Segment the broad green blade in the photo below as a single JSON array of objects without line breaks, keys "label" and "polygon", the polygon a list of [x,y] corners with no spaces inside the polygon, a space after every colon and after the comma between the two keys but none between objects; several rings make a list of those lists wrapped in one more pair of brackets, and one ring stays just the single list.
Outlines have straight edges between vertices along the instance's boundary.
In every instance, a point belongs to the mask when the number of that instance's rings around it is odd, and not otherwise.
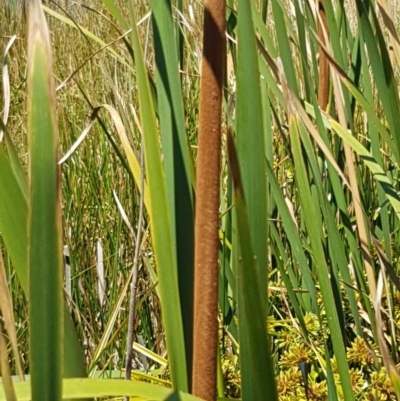
[{"label": "broad green blade", "polygon": [[172,228],[168,195],[167,191],[165,174],[159,146],[159,139],[156,126],[155,113],[150,87],[136,25],[136,20],[134,12],[130,3],[131,27],[132,27],[131,38],[132,46],[134,50],[136,67],[140,114],[144,138],[146,173],[150,197],[150,204],[149,211],[151,222],[152,241],[157,265],[161,298],[163,309],[163,317],[172,381],[175,389],[184,391],[188,391],[188,380],[186,366],[185,345],[179,294],[177,265],[174,232]]},{"label": "broad green blade", "polygon": [[1,172],[0,177],[0,232],[5,243],[8,252],[14,265],[22,287],[28,298],[27,255],[28,248],[27,229],[27,225],[28,205],[10,163],[3,147],[0,145],[0,168]]},{"label": "broad green blade", "polygon": [[55,93],[53,79],[50,40],[46,22],[41,7],[41,2],[37,0],[31,2],[29,9],[28,63],[28,136],[30,156],[29,165],[30,189],[31,195],[29,213],[29,292],[30,296],[29,313],[30,343],[30,361],[32,393],[32,400],[55,401],[62,399],[63,292],[62,281],[62,235],[59,172],[57,162],[58,140],[55,105]]},{"label": "broad green blade", "polygon": [[229,160],[233,178],[235,197],[235,207],[237,222],[237,228],[240,258],[238,262],[239,335],[240,343],[240,356],[242,383],[241,388],[243,400],[263,400],[268,393],[268,400],[278,400],[270,350],[269,339],[266,324],[266,306],[262,299],[263,287],[260,283],[260,274],[252,244],[250,226],[248,215],[248,209],[245,201],[238,161],[232,136],[228,132],[228,148]]},{"label": "broad green blade", "polygon": [[[265,153],[261,95],[257,53],[250,3],[243,0],[238,3],[238,51],[237,90],[236,142],[241,171],[243,178],[243,186],[244,194],[248,208],[251,237],[258,264],[261,289],[263,294],[267,294],[267,278],[268,274],[267,249],[267,199]],[[266,304],[266,298],[263,297],[262,303]]]},{"label": "broad green blade", "polygon": [[[239,299],[239,333],[241,353],[240,358],[242,381],[242,396],[244,400],[262,399],[262,394],[271,394],[272,400],[276,390],[272,370],[272,365],[267,348],[261,349],[260,342],[267,344],[266,332],[268,280],[267,236],[267,196],[265,151],[259,69],[251,6],[247,0],[240,0],[238,4],[238,54],[237,77],[237,113],[236,120],[237,146],[240,169],[243,179],[243,192],[239,196],[237,177],[233,174],[236,200],[238,232],[242,262],[239,261]],[[254,349],[257,341],[260,348],[258,356]],[[263,380],[260,375],[266,373],[267,379]],[[260,321],[264,322],[263,327],[259,327]],[[233,171],[239,166],[231,166]],[[241,203],[246,201],[247,208]],[[238,206],[242,204],[243,211]]]},{"label": "broad green blade", "polygon": [[[74,399],[107,397],[115,397],[128,396],[137,401],[142,400],[157,401],[170,400],[193,401],[201,401],[201,399],[181,392],[177,392],[165,387],[141,382],[112,379],[63,379],[63,398]],[[15,382],[14,385],[16,394],[19,401],[27,401],[32,399],[31,386],[31,382]],[[0,401],[6,401],[4,387],[0,382]]]},{"label": "broad green blade", "polygon": [[188,153],[189,149],[186,134],[182,91],[179,73],[179,67],[177,41],[171,39],[175,37],[170,0],[166,1],[152,0],[152,8],[155,56],[157,71],[156,82],[161,136],[171,220],[171,227],[173,231],[177,253],[179,289],[185,338],[188,376],[191,377],[190,371],[192,366],[193,320],[193,296],[194,268],[193,264],[194,252],[194,215],[192,195],[193,184],[191,181],[190,172],[192,160]]},{"label": "broad green blade", "polygon": [[26,201],[28,197],[28,184],[26,178],[25,172],[20,159],[19,159],[17,151],[8,133],[6,128],[0,118],[0,127],[3,131],[10,164],[16,179],[20,187]]}]

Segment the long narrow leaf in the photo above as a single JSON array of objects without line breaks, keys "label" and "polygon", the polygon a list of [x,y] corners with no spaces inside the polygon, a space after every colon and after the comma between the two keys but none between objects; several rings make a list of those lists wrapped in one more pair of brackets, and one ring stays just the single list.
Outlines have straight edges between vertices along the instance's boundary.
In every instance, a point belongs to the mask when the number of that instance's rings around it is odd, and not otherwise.
[{"label": "long narrow leaf", "polygon": [[[150,401],[176,400],[187,401],[201,401],[201,399],[181,392],[176,392],[170,389],[157,385],[133,381],[125,381],[113,379],[63,379],[63,398],[73,399],[77,399],[93,397],[120,397],[126,395],[130,396],[133,400]],[[16,382],[14,384],[17,397],[19,401],[30,401],[32,397],[30,386],[31,382]],[[0,401],[6,401],[3,383],[0,383]]]},{"label": "long narrow leaf", "polygon": [[30,304],[29,312],[30,324],[30,364],[32,379],[32,400],[54,401],[62,400],[62,340],[63,318],[62,261],[62,235],[59,173],[57,163],[58,139],[55,110],[55,93],[52,75],[52,65],[50,41],[46,22],[41,6],[41,1],[31,1],[29,9],[28,72],[28,126],[30,157],[30,164],[29,168],[31,197],[29,219],[29,282]]},{"label": "long narrow leaf", "polygon": [[192,364],[193,320],[193,278],[194,230],[194,215],[192,193],[192,185],[190,173],[192,160],[188,153],[189,149],[186,136],[184,114],[184,109],[179,72],[177,41],[172,39],[175,35],[170,0],[166,1],[152,0],[154,41],[157,76],[156,80],[161,137],[163,149],[164,161],[172,227],[177,253],[179,288],[185,337],[185,343],[188,372],[190,372]]},{"label": "long narrow leaf", "polygon": [[245,201],[239,165],[232,136],[228,133],[228,146],[229,160],[233,178],[235,195],[237,225],[238,229],[238,241],[240,248],[240,259],[238,264],[239,320],[239,333],[241,354],[242,394],[243,400],[263,400],[268,393],[268,399],[273,400],[278,399],[269,347],[269,340],[265,322],[266,310],[262,298],[263,284],[260,285],[260,275],[252,244],[250,226],[247,208]]},{"label": "long narrow leaf", "polygon": [[177,265],[171,221],[164,169],[162,162],[156,125],[154,109],[148,78],[138,34],[135,15],[130,3],[132,33],[131,39],[135,55],[139,95],[140,114],[144,138],[146,172],[150,198],[150,206],[149,211],[152,227],[152,239],[158,270],[160,291],[162,300],[164,325],[173,384],[175,389],[187,391],[188,385],[183,328],[178,286]]}]

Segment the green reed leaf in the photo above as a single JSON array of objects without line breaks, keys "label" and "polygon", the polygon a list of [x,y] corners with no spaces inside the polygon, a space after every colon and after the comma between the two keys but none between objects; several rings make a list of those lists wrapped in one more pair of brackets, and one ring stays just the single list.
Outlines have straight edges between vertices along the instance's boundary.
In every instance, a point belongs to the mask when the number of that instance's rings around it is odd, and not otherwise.
[{"label": "green reed leaf", "polygon": [[269,339],[266,326],[266,306],[263,299],[263,282],[260,286],[261,276],[253,248],[248,209],[245,201],[239,164],[232,136],[228,132],[228,147],[229,161],[234,184],[235,202],[239,250],[238,273],[239,328],[240,349],[241,355],[242,395],[243,400],[262,400],[267,393],[270,400],[278,400],[278,398],[269,346]]},{"label": "green reed leaf", "polygon": [[163,311],[163,317],[172,381],[175,389],[187,391],[188,387],[184,339],[178,284],[177,262],[174,244],[175,244],[171,222],[170,209],[165,174],[159,146],[159,139],[156,126],[155,113],[150,87],[136,25],[135,15],[131,5],[130,9],[132,30],[131,35],[132,46],[134,50],[137,73],[137,80],[141,120],[144,138],[146,174],[149,190],[150,204],[149,211],[151,222],[152,241],[156,258]]},{"label": "green reed leaf", "polygon": [[185,338],[185,343],[188,373],[192,366],[193,321],[194,242],[194,209],[192,195],[192,189],[194,185],[191,181],[190,172],[193,168],[186,135],[184,109],[179,71],[177,41],[171,39],[176,36],[174,26],[170,1],[162,1],[156,0],[152,2],[155,56],[157,71],[156,81],[158,102],[158,110],[168,197],[170,210],[171,222],[177,254],[179,289]]},{"label": "green reed leaf", "polygon": [[62,399],[62,336],[63,328],[62,243],[60,187],[57,159],[58,145],[55,104],[55,93],[52,75],[52,65],[50,41],[46,21],[39,1],[32,1],[29,8],[28,65],[28,130],[30,157],[29,162],[30,191],[29,224],[28,232],[29,238],[29,296],[30,360],[32,392],[32,400],[55,401]]}]

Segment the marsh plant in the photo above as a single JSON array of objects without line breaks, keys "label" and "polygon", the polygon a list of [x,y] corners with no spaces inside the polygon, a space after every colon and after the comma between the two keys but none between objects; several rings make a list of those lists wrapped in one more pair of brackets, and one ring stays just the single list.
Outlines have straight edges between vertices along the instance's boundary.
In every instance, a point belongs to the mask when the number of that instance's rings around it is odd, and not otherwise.
[{"label": "marsh plant", "polygon": [[240,398],[244,400],[395,400],[400,394],[398,370],[400,333],[399,226],[400,100],[398,95],[400,51],[396,5],[384,0],[345,1],[329,0],[250,0],[52,1],[48,2],[0,0],[0,28],[2,49],[0,143],[0,371],[0,400],[43,400],[117,398],[152,400],[207,400]]}]

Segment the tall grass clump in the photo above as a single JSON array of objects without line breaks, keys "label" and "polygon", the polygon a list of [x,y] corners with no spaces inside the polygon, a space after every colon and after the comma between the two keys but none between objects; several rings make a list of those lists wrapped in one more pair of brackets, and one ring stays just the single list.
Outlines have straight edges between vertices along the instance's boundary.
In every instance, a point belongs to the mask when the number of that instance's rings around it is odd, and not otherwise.
[{"label": "tall grass clump", "polygon": [[0,21],[2,48],[0,144],[0,367],[1,371],[0,400],[123,397],[156,400],[176,399],[311,400],[394,400],[399,396],[400,282],[398,278],[400,125],[399,76],[400,51],[396,5],[383,0],[348,1],[216,0],[195,3],[189,0],[50,2],[31,1],[29,5],[3,0]]}]

